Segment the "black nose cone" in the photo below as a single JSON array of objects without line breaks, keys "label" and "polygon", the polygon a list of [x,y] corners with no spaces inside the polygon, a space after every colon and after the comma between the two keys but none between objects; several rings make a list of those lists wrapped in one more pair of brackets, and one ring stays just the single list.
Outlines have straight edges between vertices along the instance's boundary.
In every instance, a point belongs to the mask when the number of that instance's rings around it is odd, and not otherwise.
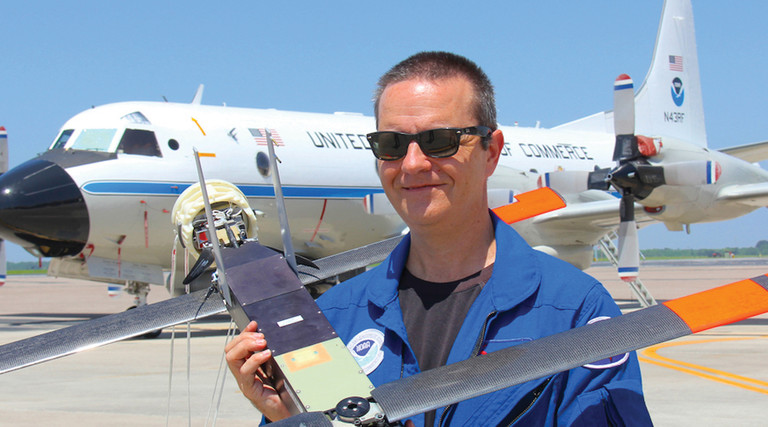
[{"label": "black nose cone", "polygon": [[65,170],[55,163],[46,160],[34,159],[24,163],[0,176],[0,237],[18,244],[26,248],[35,247],[43,256],[52,257],[75,255],[82,250],[87,241],[89,230],[89,220],[87,208],[83,197],[77,185]]}]

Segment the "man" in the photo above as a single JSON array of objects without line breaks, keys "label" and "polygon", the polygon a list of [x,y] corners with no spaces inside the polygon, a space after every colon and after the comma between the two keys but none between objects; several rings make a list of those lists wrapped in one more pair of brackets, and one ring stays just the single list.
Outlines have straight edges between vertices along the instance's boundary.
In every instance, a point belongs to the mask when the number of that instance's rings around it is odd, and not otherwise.
[{"label": "man", "polygon": [[[486,182],[496,168],[504,139],[496,124],[493,89],[486,75],[470,60],[445,52],[423,52],[404,60],[381,78],[374,102],[378,131],[367,136],[378,160],[379,175],[388,198],[411,232],[380,266],[331,289],[317,303],[345,343],[372,339],[381,345],[378,355],[358,361],[375,386],[425,370],[566,330],[600,318],[620,315],[618,308],[599,282],[563,262],[531,249],[515,232],[488,210]],[[592,365],[516,386],[431,412],[413,420],[416,424],[435,425],[626,425],[647,425],[651,423],[642,396],[639,367],[634,353],[613,362]],[[243,392],[268,419],[276,420],[289,415],[273,391],[261,384],[256,370],[271,356],[254,322],[226,347],[228,363]]]}]

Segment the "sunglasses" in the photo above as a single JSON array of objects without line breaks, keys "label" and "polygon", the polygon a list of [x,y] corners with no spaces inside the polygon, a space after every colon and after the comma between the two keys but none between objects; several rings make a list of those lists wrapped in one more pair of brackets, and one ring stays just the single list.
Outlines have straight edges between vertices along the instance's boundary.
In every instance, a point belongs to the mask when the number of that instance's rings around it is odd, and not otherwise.
[{"label": "sunglasses", "polygon": [[434,158],[443,158],[452,156],[457,153],[462,135],[482,136],[483,141],[491,137],[492,129],[484,126],[476,126],[463,128],[444,128],[428,130],[414,134],[403,133],[391,131],[380,131],[367,134],[367,139],[375,157],[381,160],[390,161],[401,159],[406,155],[409,144],[413,141],[417,142],[421,150],[426,156]]}]

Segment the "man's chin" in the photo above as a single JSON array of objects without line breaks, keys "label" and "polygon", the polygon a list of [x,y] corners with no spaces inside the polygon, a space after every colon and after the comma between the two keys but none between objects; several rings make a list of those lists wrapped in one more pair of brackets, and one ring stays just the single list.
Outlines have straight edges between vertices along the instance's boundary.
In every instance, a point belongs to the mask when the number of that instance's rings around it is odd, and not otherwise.
[{"label": "man's chin", "polygon": [[444,209],[438,209],[434,206],[426,205],[427,206],[419,205],[409,205],[400,212],[401,216],[409,227],[412,228],[419,226],[426,226],[439,223],[441,218],[444,216]]}]

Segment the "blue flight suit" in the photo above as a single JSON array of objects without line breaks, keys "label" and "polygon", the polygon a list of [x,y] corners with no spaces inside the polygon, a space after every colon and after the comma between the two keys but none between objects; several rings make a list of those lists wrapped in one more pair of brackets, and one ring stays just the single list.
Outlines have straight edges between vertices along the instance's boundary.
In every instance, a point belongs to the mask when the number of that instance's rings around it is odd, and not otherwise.
[{"label": "blue flight suit", "polygon": [[[469,310],[448,357],[447,363],[451,364],[485,352],[490,352],[583,325],[594,318],[620,316],[620,310],[599,282],[567,263],[533,249],[510,227],[492,213],[497,249],[492,275]],[[633,351],[626,362],[613,367],[579,368],[498,391],[437,410],[436,419],[446,425],[466,426],[509,425],[585,425],[593,426],[652,425],[643,399],[640,372],[636,355]],[[408,235],[381,265],[332,288],[316,301],[344,343],[372,331],[383,338],[379,346],[366,341],[364,351],[379,352],[377,359],[372,353],[365,354],[370,379],[375,386],[418,373],[419,367],[408,340],[398,298],[398,282],[406,262],[410,241]],[[413,418],[417,426],[423,424],[423,414]]]}]

